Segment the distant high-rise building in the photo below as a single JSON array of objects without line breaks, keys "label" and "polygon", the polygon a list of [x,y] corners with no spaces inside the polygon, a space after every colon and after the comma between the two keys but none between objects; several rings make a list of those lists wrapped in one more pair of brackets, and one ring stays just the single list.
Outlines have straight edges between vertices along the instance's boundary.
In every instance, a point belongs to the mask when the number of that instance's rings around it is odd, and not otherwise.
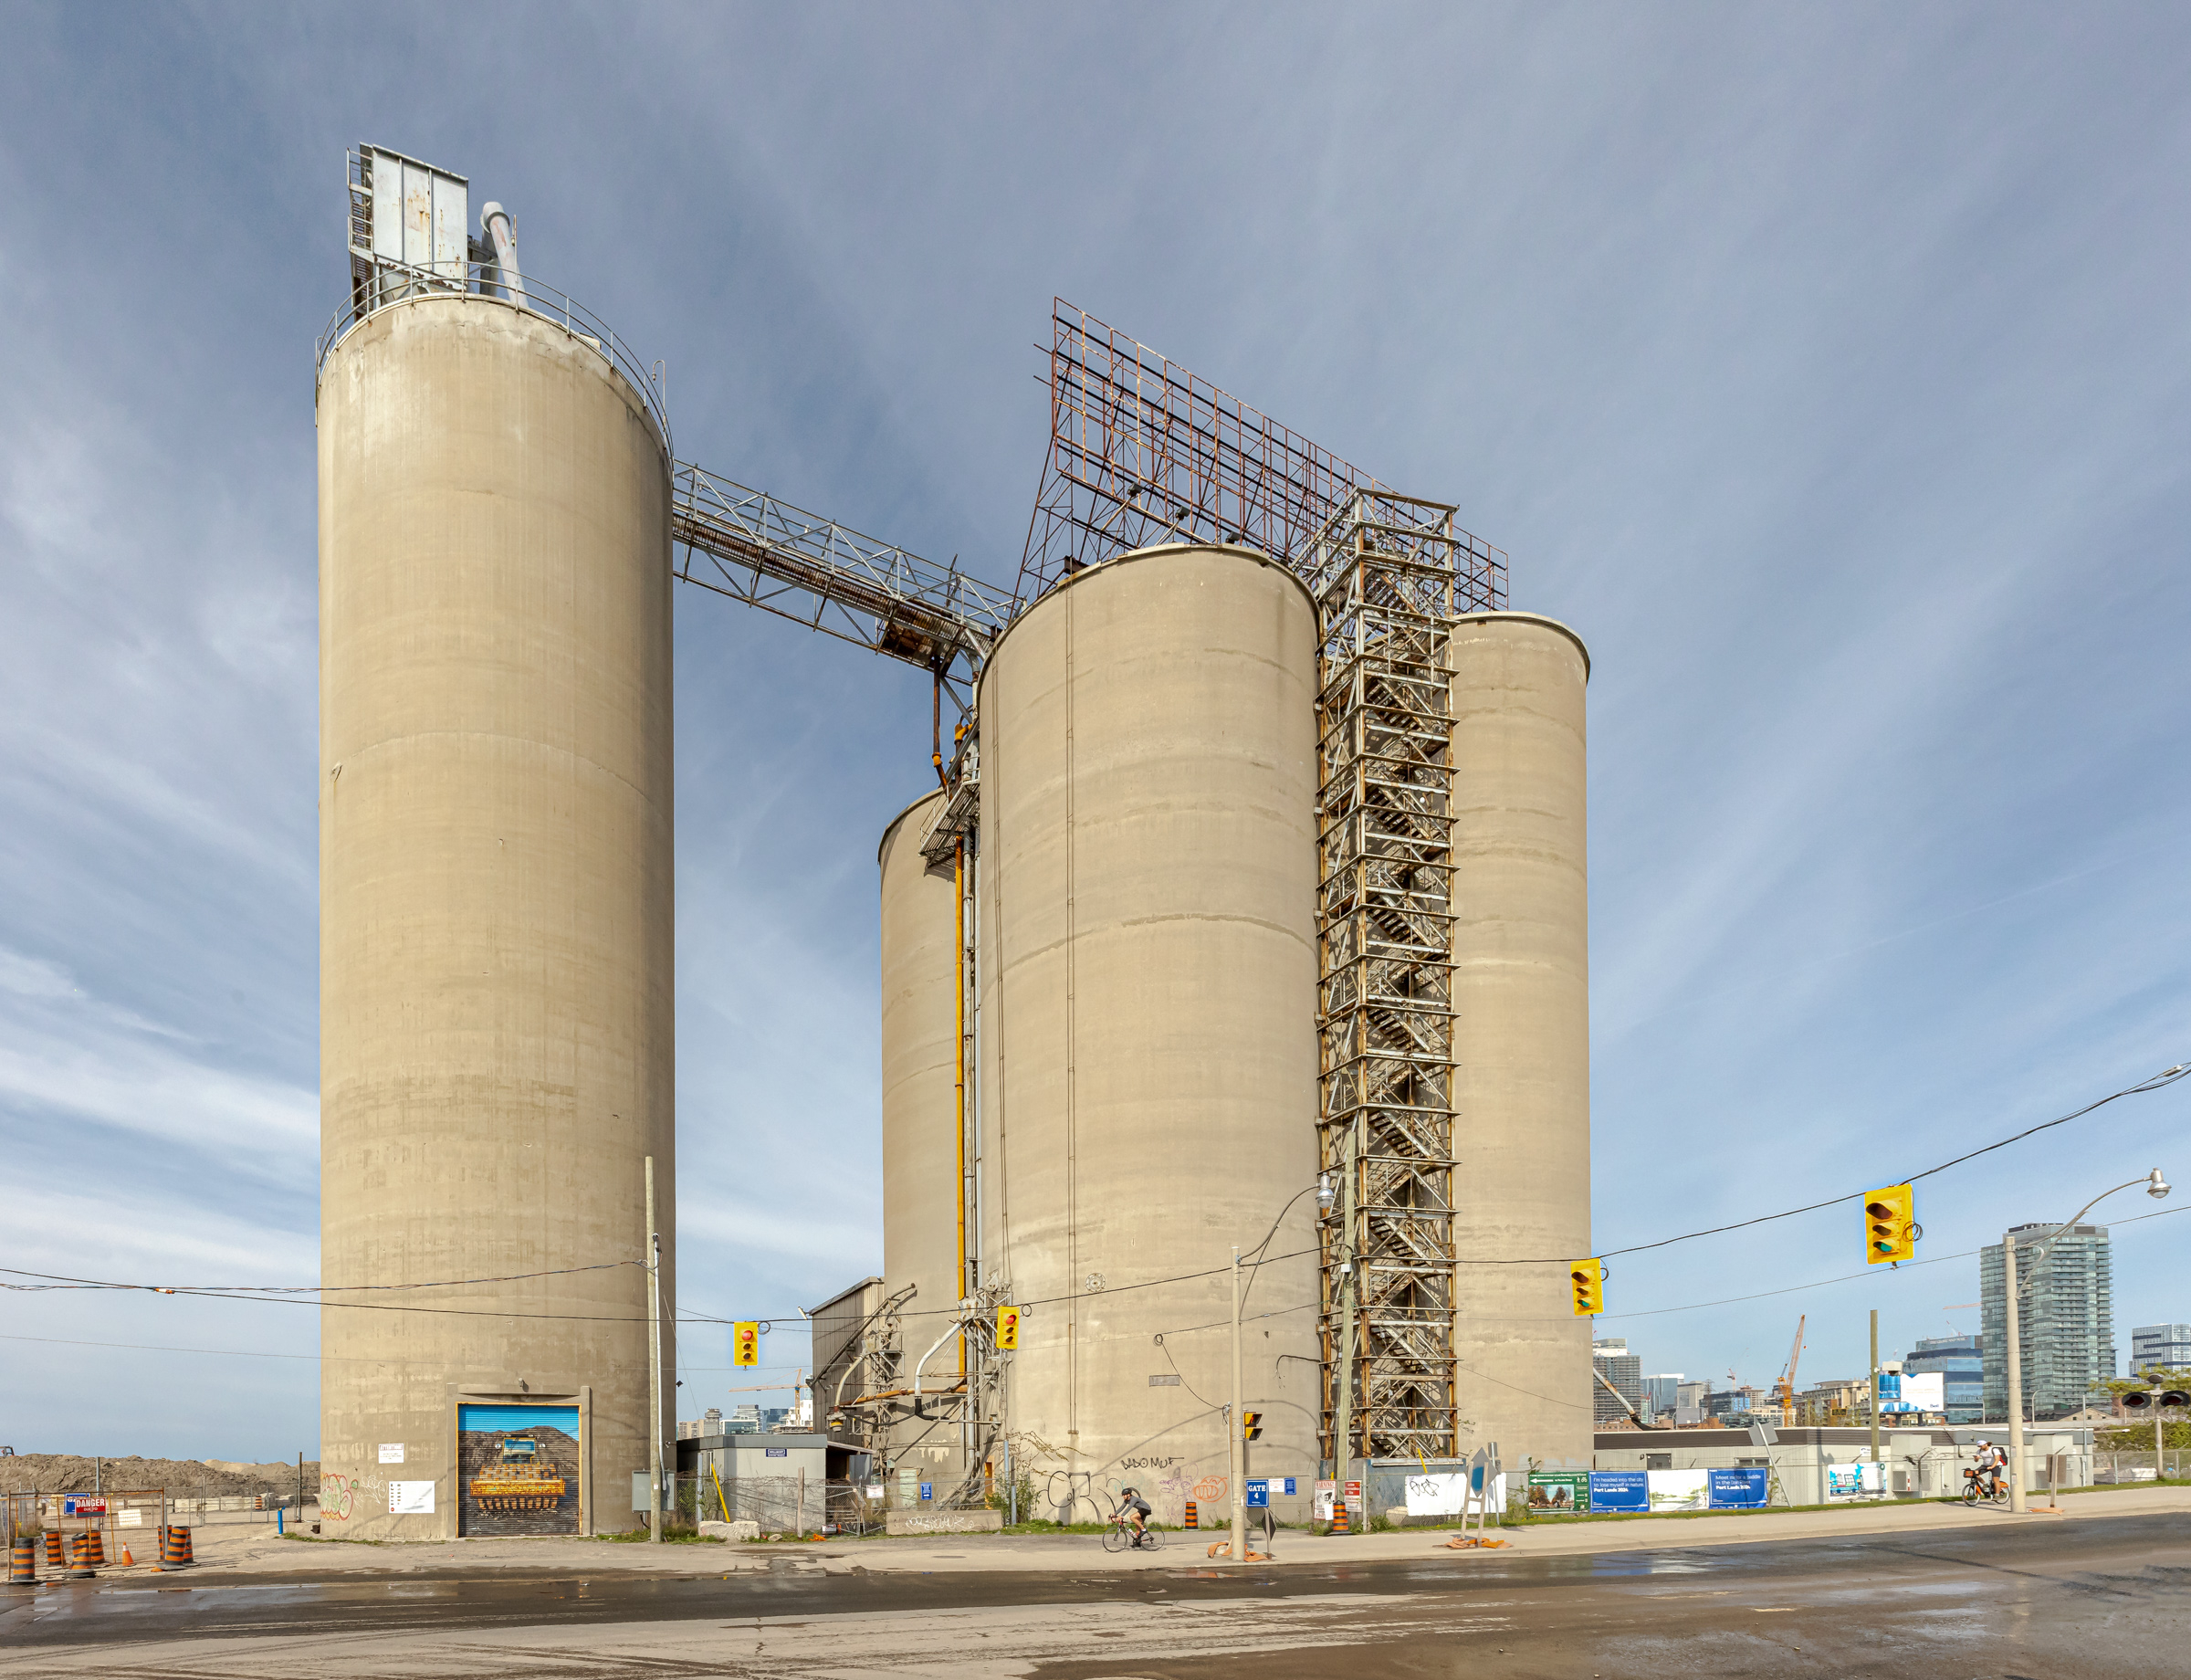
[{"label": "distant high-rise building", "polygon": [[2178,1369],[2191,1367],[2191,1324],[2175,1323],[2133,1328],[2131,1366],[2133,1371],[2157,1367]]},{"label": "distant high-rise building", "polygon": [[[1593,1363],[1605,1381],[1594,1384],[1594,1423],[1627,1418],[1630,1407],[1641,1410],[1641,1379],[1640,1357],[1629,1354],[1625,1339],[1608,1339],[1593,1341]],[[1609,1383],[1620,1398],[1606,1391]]]},{"label": "distant high-rise building", "polygon": [[1679,1403],[1679,1391],[1685,1380],[1682,1373],[1665,1373],[1641,1377],[1641,1408],[1649,1417],[1675,1411]]},{"label": "distant high-rise building", "polygon": [[1905,1376],[1937,1371],[1944,1375],[1945,1414],[1950,1424],[1976,1422],[1985,1415],[1983,1335],[1970,1334],[1920,1339],[1903,1360]]},{"label": "distant high-rise building", "polygon": [[[2017,1245],[2021,1377],[2026,1414],[2033,1419],[2063,1417],[2085,1405],[2087,1395],[2116,1374],[2112,1332],[2111,1244],[2106,1226],[2033,1223],[2010,1228]],[[1984,1407],[1987,1419],[2006,1419],[2008,1406],[2003,1244],[1981,1250]]]}]

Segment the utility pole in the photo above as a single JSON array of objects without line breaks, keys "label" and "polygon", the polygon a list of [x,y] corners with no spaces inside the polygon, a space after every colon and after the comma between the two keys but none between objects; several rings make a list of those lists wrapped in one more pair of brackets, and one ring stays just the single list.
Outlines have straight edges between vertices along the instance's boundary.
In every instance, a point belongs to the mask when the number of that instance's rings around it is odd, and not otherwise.
[{"label": "utility pole", "polygon": [[650,1542],[663,1541],[664,1502],[659,1265],[660,1254],[655,1200],[654,1159],[650,1154],[644,1162],[650,1307],[650,1377],[649,1436],[650,1456]]},{"label": "utility pole", "polygon": [[1878,1312],[1874,1307],[1870,1314],[1871,1399],[1869,1407],[1870,1422],[1870,1452],[1871,1465],[1877,1469],[1881,1478],[1882,1494],[1885,1490],[1883,1467],[1881,1469],[1879,1420],[1880,1400],[1880,1374]]},{"label": "utility pole", "polygon": [[1232,1266],[1232,1404],[1229,1416],[1229,1465],[1232,1509],[1232,1559],[1244,1562],[1246,1556],[1245,1531],[1243,1371],[1242,1339],[1242,1293],[1239,1247],[1233,1246]]},{"label": "utility pole", "polygon": [[2028,1510],[2024,1482],[2024,1444],[2022,1385],[2020,1367],[2020,1333],[2015,1236],[2005,1233],[2003,1248],[2006,1313],[2006,1368],[2008,1418],[2010,1510],[2019,1514]]}]

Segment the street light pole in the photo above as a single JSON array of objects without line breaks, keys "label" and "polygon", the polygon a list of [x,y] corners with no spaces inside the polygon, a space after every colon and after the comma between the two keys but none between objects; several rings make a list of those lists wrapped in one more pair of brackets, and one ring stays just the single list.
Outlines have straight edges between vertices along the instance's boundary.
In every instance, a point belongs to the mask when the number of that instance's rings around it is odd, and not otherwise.
[{"label": "street light pole", "polygon": [[2020,1360],[2020,1337],[2015,1236],[2011,1232],[2004,1237],[2004,1276],[2006,1307],[2006,1357],[2008,1422],[2010,1510],[2021,1514],[2027,1509],[2023,1471],[2024,1445]]},{"label": "street light pole", "polygon": [[[2004,1234],[2004,1273],[2007,1344],[2006,1349],[2010,1444],[2010,1505],[2012,1512],[2020,1513],[2027,1509],[2024,1471],[2024,1441],[2020,1360],[2020,1321],[2014,1235]],[[2026,1284],[2035,1280],[2062,1234],[2074,1227],[2101,1201],[2122,1191],[2143,1185],[2154,1199],[2165,1199],[2172,1189],[2157,1165],[2143,1179],[2131,1181],[2102,1192],[2058,1227],[2040,1248],[2033,1260]]]},{"label": "street light pole", "polygon": [[663,1435],[659,1257],[660,1249],[655,1201],[654,1159],[651,1155],[645,1160],[645,1181],[650,1319],[649,1344],[649,1409],[650,1486],[649,1541],[656,1544],[664,1539]]}]

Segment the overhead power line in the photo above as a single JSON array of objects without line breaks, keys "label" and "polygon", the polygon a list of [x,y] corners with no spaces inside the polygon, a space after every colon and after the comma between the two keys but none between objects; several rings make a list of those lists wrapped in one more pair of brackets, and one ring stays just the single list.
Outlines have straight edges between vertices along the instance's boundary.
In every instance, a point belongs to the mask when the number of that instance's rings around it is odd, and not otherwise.
[{"label": "overhead power line", "polygon": [[[2179,1064],[2146,1079],[2108,1095],[2070,1113],[2029,1128],[1909,1176],[1905,1181],[1913,1183],[2089,1114],[2122,1097],[2165,1088],[2191,1074],[2191,1064]],[[1692,1240],[1781,1220],[1862,1199],[1870,1192],[1859,1190],[1799,1207],[1633,1245],[1599,1251],[1599,1258],[1652,1250]],[[1570,1265],[1579,1256],[1456,1261],[1459,1265]]]},{"label": "overhead power line", "polygon": [[[564,1319],[586,1322],[650,1322],[646,1316],[512,1312],[484,1308],[441,1307],[352,1301],[306,1300],[306,1295],[456,1286],[603,1270],[644,1263],[627,1260],[552,1271],[417,1285],[172,1286],[86,1278],[0,1267],[7,1276],[42,1280],[36,1285],[0,1283],[0,1288],[28,1291],[62,1287],[158,1293],[174,1296],[319,1306],[324,1309],[372,1310],[520,1319]],[[2191,1076],[2191,1064],[2179,1064],[2063,1115],[2036,1125],[1911,1175],[1909,1182],[1924,1179],[2088,1115],[2121,1097],[2160,1090]],[[1797,1216],[1860,1199],[1867,1192],[1859,1190],[1793,1209],[1603,1252],[1601,1257],[1642,1252]],[[1023,1307],[1058,1304],[1226,1275],[1233,1268],[1229,1265],[1094,1290],[1075,1291],[1017,1303]],[[1578,1256],[1455,1261],[1465,1265],[1568,1265]],[[673,1318],[679,1325],[728,1325],[740,1320],[697,1313]],[[1253,1268],[1320,1252],[1305,1248],[1241,1264]],[[804,1313],[747,1320],[773,1326],[805,1323]],[[958,1307],[902,1312],[905,1318],[957,1316]],[[1764,1294],[1786,1293],[1823,1285],[1806,1285]]]}]

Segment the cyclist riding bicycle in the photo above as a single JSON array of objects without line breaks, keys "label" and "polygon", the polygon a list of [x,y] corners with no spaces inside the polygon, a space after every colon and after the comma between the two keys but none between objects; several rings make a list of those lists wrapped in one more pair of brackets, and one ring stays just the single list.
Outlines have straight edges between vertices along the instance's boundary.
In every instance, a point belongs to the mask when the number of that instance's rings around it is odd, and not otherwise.
[{"label": "cyclist riding bicycle", "polygon": [[1128,1524],[1137,1537],[1147,1532],[1147,1520],[1152,1514],[1152,1507],[1133,1486],[1123,1488],[1119,1496],[1119,1512],[1121,1520]]},{"label": "cyclist riding bicycle", "polygon": [[1976,1444],[1976,1470],[1980,1482],[1986,1486],[1989,1496],[1997,1486],[2007,1467],[2008,1456],[2005,1450],[1982,1437]]}]

